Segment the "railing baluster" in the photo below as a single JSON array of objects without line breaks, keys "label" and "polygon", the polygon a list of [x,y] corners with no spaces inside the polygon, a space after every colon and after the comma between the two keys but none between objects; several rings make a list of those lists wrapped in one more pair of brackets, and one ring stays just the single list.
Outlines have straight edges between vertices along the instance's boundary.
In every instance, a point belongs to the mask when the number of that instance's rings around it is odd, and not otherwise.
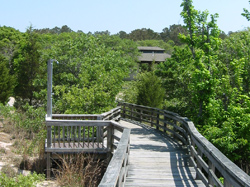
[{"label": "railing baluster", "polygon": [[101,138],[102,144],[102,148],[104,148],[104,138],[103,135],[104,137],[103,128],[105,127],[101,127]]},{"label": "railing baluster", "polygon": [[60,141],[61,143],[60,138],[60,131],[61,129],[59,125],[58,128],[58,147],[61,148]]},{"label": "railing baluster", "polygon": [[92,145],[94,149],[94,125],[92,128]]},{"label": "railing baluster", "polygon": [[78,146],[80,149],[81,136],[81,126],[79,126],[78,129]]},{"label": "railing baluster", "polygon": [[159,115],[159,111],[157,111],[157,118],[156,125],[157,123],[156,128],[158,131],[159,129],[159,120],[160,116]]},{"label": "railing baluster", "polygon": [[63,138],[62,136],[63,140],[63,147],[65,147],[65,126],[63,126],[63,136],[62,134]]},{"label": "railing baluster", "polygon": [[73,126],[73,131],[74,135],[73,146],[76,147],[76,143],[75,145],[76,139],[76,126]]},{"label": "railing baluster", "polygon": [[47,126],[47,147],[50,148],[51,148],[51,141],[52,143],[51,139],[52,137],[51,126]]},{"label": "railing baluster", "polygon": [[167,128],[166,124],[167,118],[164,113],[164,128],[163,132],[166,133],[166,126]]},{"label": "railing baluster", "polygon": [[56,126],[54,126],[53,130],[54,128],[53,134],[54,132],[53,137],[53,145],[55,149],[55,138],[56,130]]},{"label": "railing baluster", "polygon": [[90,129],[90,126],[88,126],[88,138],[87,136],[88,147],[89,149],[90,139],[89,141],[90,137],[90,131],[89,133]]},{"label": "railing baluster", "polygon": [[70,147],[71,145],[71,141],[73,141],[73,127],[71,125],[70,136],[70,141],[69,139],[70,143]]},{"label": "railing baluster", "polygon": [[67,142],[69,148],[70,146],[70,131],[68,125],[67,127]]},{"label": "railing baluster", "polygon": [[83,128],[83,148],[85,145],[85,125]]},{"label": "railing baluster", "polygon": [[100,129],[99,125],[96,129],[96,134],[97,142],[97,146],[99,149],[100,139]]}]

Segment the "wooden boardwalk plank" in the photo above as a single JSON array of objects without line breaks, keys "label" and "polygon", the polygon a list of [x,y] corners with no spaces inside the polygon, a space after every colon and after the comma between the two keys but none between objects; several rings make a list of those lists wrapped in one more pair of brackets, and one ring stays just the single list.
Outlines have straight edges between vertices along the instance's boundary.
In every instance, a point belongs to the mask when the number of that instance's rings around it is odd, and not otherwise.
[{"label": "wooden boardwalk plank", "polygon": [[148,186],[152,187],[157,186],[165,187],[163,186],[196,187],[202,187],[206,186],[199,180],[196,180],[196,174],[195,169],[189,166],[189,156],[186,149],[170,138],[164,136],[159,132],[153,129],[137,125],[124,121],[120,121],[120,124],[126,127],[131,128],[130,141],[130,151],[129,166],[128,175],[124,186],[131,187]]}]

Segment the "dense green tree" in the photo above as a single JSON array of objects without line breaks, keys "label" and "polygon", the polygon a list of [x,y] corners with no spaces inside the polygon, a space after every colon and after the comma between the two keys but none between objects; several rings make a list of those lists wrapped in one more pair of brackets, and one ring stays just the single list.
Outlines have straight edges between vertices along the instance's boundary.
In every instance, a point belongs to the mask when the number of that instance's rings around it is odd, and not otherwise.
[{"label": "dense green tree", "polygon": [[195,120],[198,124],[202,125],[204,121],[209,115],[206,107],[209,103],[210,99],[214,97],[214,93],[217,81],[216,72],[217,74],[217,64],[218,64],[216,51],[217,51],[221,41],[219,37],[220,31],[216,23],[218,14],[210,15],[210,21],[208,21],[208,11],[204,11],[202,12],[195,10],[192,4],[192,0],[185,0],[182,4],[183,10],[181,14],[184,20],[184,22],[188,31],[188,35],[180,35],[183,42],[187,44],[192,54],[192,62],[194,66],[194,71],[191,76],[190,92],[193,92],[192,102],[195,109],[193,112],[197,114]]},{"label": "dense green tree", "polygon": [[72,32],[71,28],[66,25],[63,25],[61,28],[61,33],[68,32]]},{"label": "dense green tree", "polygon": [[250,150],[249,147],[250,137],[248,133],[250,129],[249,122],[249,106],[250,101],[249,94],[249,50],[249,32],[240,32],[232,34],[222,41],[219,37],[221,33],[216,24],[217,15],[211,15],[210,21],[208,21],[208,11],[200,12],[194,9],[191,0],[183,0],[182,6],[183,8],[182,15],[188,31],[188,35],[181,35],[181,39],[188,45],[183,48],[176,47],[171,58],[164,63],[160,64],[156,72],[159,76],[163,77],[167,95],[170,101],[167,104],[182,114],[188,116],[205,136],[229,158],[236,163],[240,167],[247,172],[249,171]]},{"label": "dense green tree", "polygon": [[128,38],[128,34],[124,31],[120,31],[117,35],[121,38],[123,39]]},{"label": "dense green tree", "polygon": [[110,32],[107,30],[105,31],[98,31],[94,32],[94,36],[105,35],[106,35],[110,36]]},{"label": "dense green tree", "polygon": [[170,25],[169,28],[164,28],[160,34],[162,40],[166,42],[170,40],[172,40],[175,44],[176,45],[181,45],[184,43],[180,40],[179,35],[179,34],[183,34],[186,35],[187,33],[187,29],[183,26],[179,24],[178,25],[174,24],[172,25]]},{"label": "dense green tree", "polygon": [[10,73],[12,74],[15,73],[11,70],[13,70],[13,60],[12,60],[16,50],[18,49],[18,46],[20,41],[23,37],[23,34],[17,30],[14,29],[14,28],[3,26],[4,27],[0,27],[0,53],[7,61],[8,62],[8,66],[6,66],[10,69]]},{"label": "dense green tree", "polygon": [[50,28],[34,29],[32,30],[35,32],[41,34],[47,34],[49,33],[54,34],[58,34],[66,32],[73,32],[73,30],[69,27],[67,25],[63,25],[61,28],[57,27],[57,26],[51,29]]},{"label": "dense green tree", "polygon": [[136,41],[141,40],[153,40],[160,39],[160,35],[159,34],[155,32],[151,29],[141,28],[143,29],[137,29],[132,31],[129,35],[129,39]]},{"label": "dense green tree", "polygon": [[34,98],[33,92],[39,90],[39,87],[34,86],[34,81],[37,76],[38,74],[39,76],[40,64],[40,56],[39,49],[40,51],[40,46],[38,42],[38,36],[35,32],[34,34],[32,27],[30,27],[26,32],[24,37],[25,38],[20,41],[19,48],[16,52],[13,58],[14,63],[13,68],[16,75],[17,83],[17,84],[14,90],[15,96],[20,98],[23,100],[28,99],[29,104],[31,105]]},{"label": "dense green tree", "polygon": [[164,94],[165,96],[164,90],[162,87],[162,83],[160,78],[158,77],[151,71],[152,72],[146,72],[138,75],[137,80],[136,86],[138,91],[137,96],[137,104],[140,105],[148,106],[150,107],[161,108],[163,102]]},{"label": "dense green tree", "polygon": [[7,61],[1,54],[0,56],[0,88],[1,92],[0,93],[0,103],[6,104],[8,102],[9,98],[13,93],[13,89],[15,85],[14,77],[13,76],[9,74],[9,69],[7,67]]},{"label": "dense green tree", "polygon": [[54,63],[54,71],[53,82],[55,95],[54,96],[54,112],[65,113],[100,113],[108,110],[116,105],[115,100],[116,96],[122,87],[124,77],[127,77],[130,69],[134,63],[133,53],[137,51],[136,45],[131,43],[131,41],[125,41],[116,36],[112,36],[105,35],[95,36],[82,33],[61,33],[57,38],[49,50],[45,51],[42,58],[46,59],[46,57],[54,58],[58,60],[59,64]]}]

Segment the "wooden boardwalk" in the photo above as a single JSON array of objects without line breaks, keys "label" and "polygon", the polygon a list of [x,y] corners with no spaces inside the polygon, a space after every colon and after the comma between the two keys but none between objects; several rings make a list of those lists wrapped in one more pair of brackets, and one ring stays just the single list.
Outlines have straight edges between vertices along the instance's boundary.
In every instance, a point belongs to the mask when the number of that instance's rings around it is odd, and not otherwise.
[{"label": "wooden boardwalk", "polygon": [[172,139],[162,135],[162,134],[151,128],[137,125],[124,121],[120,121],[121,125],[131,129],[130,142],[130,151],[129,166],[128,175],[124,186],[131,187],[148,186],[152,187],[157,186],[165,187],[163,186],[193,187],[201,187],[206,186],[199,180],[195,180],[196,176],[196,172],[193,168],[189,166],[189,156],[187,150],[180,145]]}]

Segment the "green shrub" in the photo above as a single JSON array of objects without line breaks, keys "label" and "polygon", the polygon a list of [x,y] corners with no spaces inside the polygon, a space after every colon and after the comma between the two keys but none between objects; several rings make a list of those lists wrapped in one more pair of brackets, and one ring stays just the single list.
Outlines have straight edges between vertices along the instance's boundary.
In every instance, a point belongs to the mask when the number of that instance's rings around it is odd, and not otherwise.
[{"label": "green shrub", "polygon": [[136,85],[138,91],[137,98],[137,104],[151,107],[161,108],[161,107],[165,93],[165,91],[162,87],[162,83],[160,78],[153,74],[155,73],[151,72],[146,72],[139,75],[138,78]]},{"label": "green shrub", "polygon": [[18,187],[22,186],[29,187],[35,187],[37,182],[43,181],[45,178],[45,176],[43,175],[34,173],[27,176],[25,176],[21,174],[16,177],[9,177],[5,174],[4,173],[0,173],[0,186],[3,187]]}]

